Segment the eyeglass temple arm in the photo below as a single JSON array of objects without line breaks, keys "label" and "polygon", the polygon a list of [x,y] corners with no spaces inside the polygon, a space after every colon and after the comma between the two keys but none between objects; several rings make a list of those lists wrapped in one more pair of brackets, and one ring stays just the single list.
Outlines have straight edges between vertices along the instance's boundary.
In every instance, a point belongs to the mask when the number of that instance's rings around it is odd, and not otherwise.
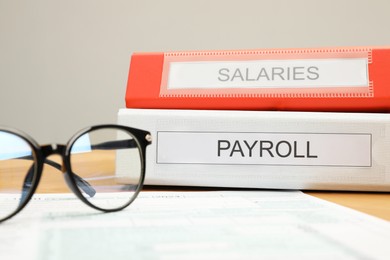
[{"label": "eyeglass temple arm", "polygon": [[[95,189],[85,180],[84,179],[73,172],[72,173],[76,182],[77,186],[81,189],[87,194],[91,197],[93,197],[96,193]],[[45,159],[45,163],[61,171],[62,169],[62,165],[55,162],[48,159]]]},{"label": "eyeglass temple arm", "polygon": [[[95,150],[97,149],[104,150],[123,149],[132,148],[136,148],[138,143],[133,139],[126,139],[128,140],[111,141],[93,145],[91,148]],[[92,197],[96,194],[96,190],[85,180],[79,176],[77,174],[73,173],[74,178],[78,187],[91,197]],[[31,187],[34,172],[34,168],[32,164],[25,178],[23,186],[21,201],[22,202],[27,195]],[[55,162],[45,158],[45,163],[61,171],[63,166]],[[24,159],[33,160],[34,157],[28,156],[17,158],[20,159]]]},{"label": "eyeglass temple arm", "polygon": [[103,150],[125,149],[132,148],[137,148],[138,146],[135,140],[133,139],[128,139],[124,140],[110,141],[92,145],[91,148],[94,150],[98,150],[96,149]]},{"label": "eyeglass temple arm", "polygon": [[[85,180],[79,176],[77,174],[73,173],[74,178],[76,182],[76,185],[92,198],[96,193],[95,189]],[[29,170],[26,176],[23,184],[21,202],[23,202],[29,192],[30,189],[32,184],[34,173],[34,165],[32,165]],[[61,171],[63,167],[59,164],[55,162],[48,159],[45,159],[45,163]],[[33,157],[29,156],[25,156],[17,159],[24,159],[33,160]]]}]

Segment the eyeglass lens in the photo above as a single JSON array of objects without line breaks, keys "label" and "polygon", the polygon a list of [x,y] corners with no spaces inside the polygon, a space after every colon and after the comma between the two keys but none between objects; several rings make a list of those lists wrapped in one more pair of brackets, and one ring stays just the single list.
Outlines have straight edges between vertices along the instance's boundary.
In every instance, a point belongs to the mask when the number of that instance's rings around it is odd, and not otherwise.
[{"label": "eyeglass lens", "polygon": [[[30,191],[31,185],[26,185],[25,180],[28,172],[30,171],[36,172],[35,155],[34,151],[31,146],[27,141],[15,134],[2,131],[0,131],[0,220],[10,215],[17,210],[26,198],[26,196]],[[31,178],[35,176],[35,174],[30,174]],[[31,184],[32,180],[27,183]]]},{"label": "eyeglass lens", "polygon": [[[70,144],[70,152],[69,157],[71,172],[76,184],[71,186],[72,190],[77,189],[87,202],[98,208],[105,210],[114,210],[123,208],[133,201],[142,185],[143,180],[142,157],[141,149],[135,137],[130,133],[118,128],[98,128],[81,135]],[[15,213],[25,201],[30,193],[38,170],[37,156],[31,144],[19,135],[5,131],[0,130],[0,220],[5,218]],[[117,198],[108,200],[106,193],[115,193]],[[122,160],[121,167],[116,169],[117,160]],[[79,186],[80,180],[88,184]],[[47,164],[44,168],[51,168]]]},{"label": "eyeglass lens", "polygon": [[[72,171],[84,180],[88,182],[97,193],[92,197],[86,193],[79,186],[75,186],[89,202],[100,209],[111,210],[123,207],[127,205],[135,198],[137,190],[139,189],[142,181],[142,172],[141,153],[138,145],[134,137],[129,133],[120,129],[108,128],[103,128],[86,133],[78,138],[71,147],[70,163]],[[107,193],[116,193],[117,197],[115,200],[106,200],[104,194]],[[121,160],[123,164],[122,168],[116,168],[116,160]]]}]

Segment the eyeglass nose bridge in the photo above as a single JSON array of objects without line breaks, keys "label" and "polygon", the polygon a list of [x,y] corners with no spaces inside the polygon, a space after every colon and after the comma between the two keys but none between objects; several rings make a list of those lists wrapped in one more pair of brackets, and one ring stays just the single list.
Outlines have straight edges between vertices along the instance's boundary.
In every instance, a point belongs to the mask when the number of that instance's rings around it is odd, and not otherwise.
[{"label": "eyeglass nose bridge", "polygon": [[63,172],[65,172],[66,171],[64,163],[65,153],[66,147],[65,145],[57,144],[47,144],[49,145],[45,145],[41,146],[41,151],[44,161],[50,156],[53,155],[60,155],[62,158],[61,169],[59,169]]},{"label": "eyeglass nose bridge", "polygon": [[55,144],[47,144],[49,145],[45,145],[41,146],[42,155],[46,158],[51,155],[57,154],[62,156],[63,155],[64,155],[66,147],[65,145]]}]

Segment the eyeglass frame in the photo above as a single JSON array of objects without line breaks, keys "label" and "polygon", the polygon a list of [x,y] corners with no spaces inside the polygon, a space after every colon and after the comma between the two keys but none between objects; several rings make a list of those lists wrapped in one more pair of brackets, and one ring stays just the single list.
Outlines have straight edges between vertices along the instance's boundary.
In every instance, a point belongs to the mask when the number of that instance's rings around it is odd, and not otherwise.
[{"label": "eyeglass frame", "polygon": [[[22,211],[29,202],[36,191],[43,173],[44,164],[50,164],[47,158],[52,155],[57,155],[61,156],[62,162],[60,171],[64,174],[65,181],[73,193],[85,204],[97,210],[104,212],[113,212],[122,210],[127,207],[136,199],[144,184],[146,165],[146,147],[152,143],[152,138],[151,133],[145,130],[135,128],[116,124],[101,124],[87,127],[77,132],[71,138],[66,144],[59,144],[55,143],[46,145],[40,145],[28,134],[20,130],[8,127],[0,127],[0,131],[15,135],[24,140],[31,147],[33,155],[33,165],[36,164],[34,172],[34,178],[32,182],[32,185],[23,201],[18,206],[11,214],[0,220],[1,223],[13,217]],[[100,129],[114,129],[121,130],[131,135],[134,139],[136,146],[125,148],[139,148],[140,156],[140,164],[141,168],[139,184],[134,192],[134,193],[127,203],[117,208],[109,209],[101,208],[89,202],[82,194],[76,182],[75,177],[83,179],[72,171],[71,162],[71,151],[74,144],[81,136],[88,133]]]}]

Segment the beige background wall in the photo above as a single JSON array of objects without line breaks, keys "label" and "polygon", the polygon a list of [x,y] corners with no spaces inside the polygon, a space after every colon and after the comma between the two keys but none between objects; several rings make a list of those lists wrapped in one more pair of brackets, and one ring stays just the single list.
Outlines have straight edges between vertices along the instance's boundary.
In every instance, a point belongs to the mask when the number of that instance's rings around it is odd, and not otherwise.
[{"label": "beige background wall", "polygon": [[123,0],[119,1],[93,0],[0,0],[0,125],[14,126],[29,133],[41,143],[54,142],[64,142],[76,131],[91,124],[116,122],[117,110],[125,106],[124,97],[130,56],[133,51],[155,51],[270,48],[372,45],[390,45],[390,0],[328,0],[324,1],[308,0],[156,0]]}]

